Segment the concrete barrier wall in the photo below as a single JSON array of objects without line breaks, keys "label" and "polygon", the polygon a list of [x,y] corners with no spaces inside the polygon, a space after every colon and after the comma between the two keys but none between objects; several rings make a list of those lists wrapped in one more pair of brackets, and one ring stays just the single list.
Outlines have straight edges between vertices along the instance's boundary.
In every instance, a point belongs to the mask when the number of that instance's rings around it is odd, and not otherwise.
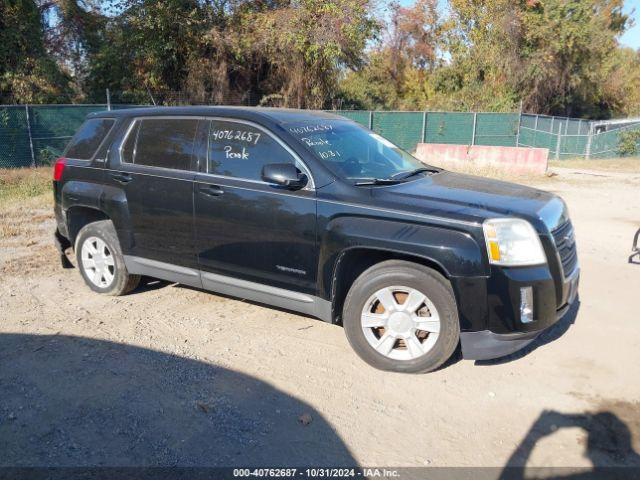
[{"label": "concrete barrier wall", "polygon": [[547,171],[549,149],[543,148],[534,148],[487,146],[452,145],[446,144],[431,144],[419,143],[416,150],[416,157],[426,163],[447,168],[448,166],[463,167],[467,166],[488,167],[495,168],[509,173],[522,174],[543,174]]}]

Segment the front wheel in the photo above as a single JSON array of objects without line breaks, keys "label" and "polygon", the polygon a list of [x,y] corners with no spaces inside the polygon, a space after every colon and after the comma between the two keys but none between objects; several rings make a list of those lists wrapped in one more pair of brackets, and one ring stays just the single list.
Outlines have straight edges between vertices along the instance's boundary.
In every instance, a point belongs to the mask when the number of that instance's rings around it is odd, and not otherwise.
[{"label": "front wheel", "polygon": [[383,262],[368,269],[357,278],[347,296],[343,310],[343,323],[348,340],[356,352],[365,362],[378,369],[409,373],[422,373],[435,370],[451,357],[459,342],[460,327],[456,303],[449,282],[437,272],[421,265],[403,261],[392,260]]},{"label": "front wheel", "polygon": [[91,223],[83,227],[79,232],[76,239],[75,250],[78,266],[85,282],[91,289],[99,293],[116,296],[125,294],[136,288],[140,280],[140,275],[132,275],[128,273],[113,224],[108,219]]}]

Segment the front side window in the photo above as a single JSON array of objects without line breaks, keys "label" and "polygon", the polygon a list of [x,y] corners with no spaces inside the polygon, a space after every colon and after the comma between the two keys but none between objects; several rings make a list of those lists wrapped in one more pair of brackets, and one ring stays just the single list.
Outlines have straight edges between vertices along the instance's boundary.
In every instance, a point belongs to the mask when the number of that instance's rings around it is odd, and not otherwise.
[{"label": "front side window", "polygon": [[123,161],[140,165],[179,170],[191,170],[191,161],[195,146],[195,139],[198,123],[198,119],[172,119],[152,118],[137,120],[131,129],[122,149]]},{"label": "front side window", "polygon": [[316,122],[312,121],[289,124],[285,127],[301,144],[334,173],[340,177],[352,180],[371,179],[390,179],[396,175],[426,167],[421,162],[386,139],[348,120],[330,120],[322,119]]},{"label": "front side window", "polygon": [[64,156],[69,158],[83,160],[90,160],[95,154],[102,142],[108,134],[115,123],[114,119],[103,118],[89,119],[83,124],[71,141]]},{"label": "front side window", "polygon": [[265,132],[260,129],[250,125],[238,122],[216,120],[212,120],[209,133],[208,173],[243,179],[256,180],[261,180],[261,173],[264,165],[276,163],[295,163],[294,157],[274,139]]}]

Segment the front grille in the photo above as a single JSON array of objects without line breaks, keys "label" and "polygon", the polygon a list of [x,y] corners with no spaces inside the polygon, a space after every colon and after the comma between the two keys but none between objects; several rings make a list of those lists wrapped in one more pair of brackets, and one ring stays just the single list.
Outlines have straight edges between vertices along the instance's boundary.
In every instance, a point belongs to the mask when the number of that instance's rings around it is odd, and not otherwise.
[{"label": "front grille", "polygon": [[566,277],[570,275],[574,270],[577,264],[577,254],[574,230],[570,221],[568,221],[553,231],[551,232],[562,264],[564,275]]}]

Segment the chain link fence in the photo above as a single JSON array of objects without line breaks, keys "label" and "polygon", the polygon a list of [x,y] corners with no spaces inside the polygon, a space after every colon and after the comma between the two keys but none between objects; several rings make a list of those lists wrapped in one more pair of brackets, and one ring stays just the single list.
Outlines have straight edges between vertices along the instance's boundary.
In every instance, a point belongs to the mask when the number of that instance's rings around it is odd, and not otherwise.
[{"label": "chain link fence", "polygon": [[[413,152],[418,143],[501,146],[540,147],[549,149],[550,158],[560,159],[571,158],[604,158],[621,156],[619,147],[622,132],[640,129],[640,123],[628,125],[608,131],[595,131],[594,122],[578,119],[514,113],[416,112],[335,110],[334,112],[360,123],[405,149]],[[37,166],[49,164],[62,153],[68,141],[89,113],[107,110],[107,104],[87,105],[22,105],[0,106],[0,168]],[[132,108],[136,105],[110,105],[111,109]]]},{"label": "chain link fence", "polygon": [[[615,158],[629,155],[627,151],[622,152],[621,143],[625,132],[640,131],[640,122],[636,119],[630,119],[628,123],[623,123],[619,121],[592,121],[562,117],[555,117],[540,115],[522,114],[520,124],[518,146],[525,147],[540,147],[549,149],[550,157],[559,160],[570,158]],[[636,147],[636,152],[640,150],[640,142]]]},{"label": "chain link fence", "polygon": [[414,150],[418,143],[428,143],[476,145],[516,146],[518,137],[519,113],[475,113],[453,112],[408,112],[378,111],[334,111],[336,113],[351,119],[367,127],[385,137],[399,146],[410,151]]},{"label": "chain link fence", "polygon": [[[36,105],[0,106],[0,168],[23,167],[48,165],[61,155],[68,141],[83,122],[88,114],[101,111],[107,110],[107,105]],[[130,108],[133,105],[111,105],[111,109]]]},{"label": "chain link fence", "polygon": [[[621,135],[629,131],[640,131],[640,122],[625,124],[621,127],[614,125],[607,126],[607,122],[593,122],[588,120],[540,115],[509,113],[420,112],[339,111],[336,112],[365,126],[384,136],[396,144],[410,151],[414,150],[418,143],[424,143],[547,148],[551,159],[586,158],[612,158],[628,155],[620,151]],[[608,130],[594,129],[596,125],[612,129]],[[636,147],[640,152],[640,142]]]}]

